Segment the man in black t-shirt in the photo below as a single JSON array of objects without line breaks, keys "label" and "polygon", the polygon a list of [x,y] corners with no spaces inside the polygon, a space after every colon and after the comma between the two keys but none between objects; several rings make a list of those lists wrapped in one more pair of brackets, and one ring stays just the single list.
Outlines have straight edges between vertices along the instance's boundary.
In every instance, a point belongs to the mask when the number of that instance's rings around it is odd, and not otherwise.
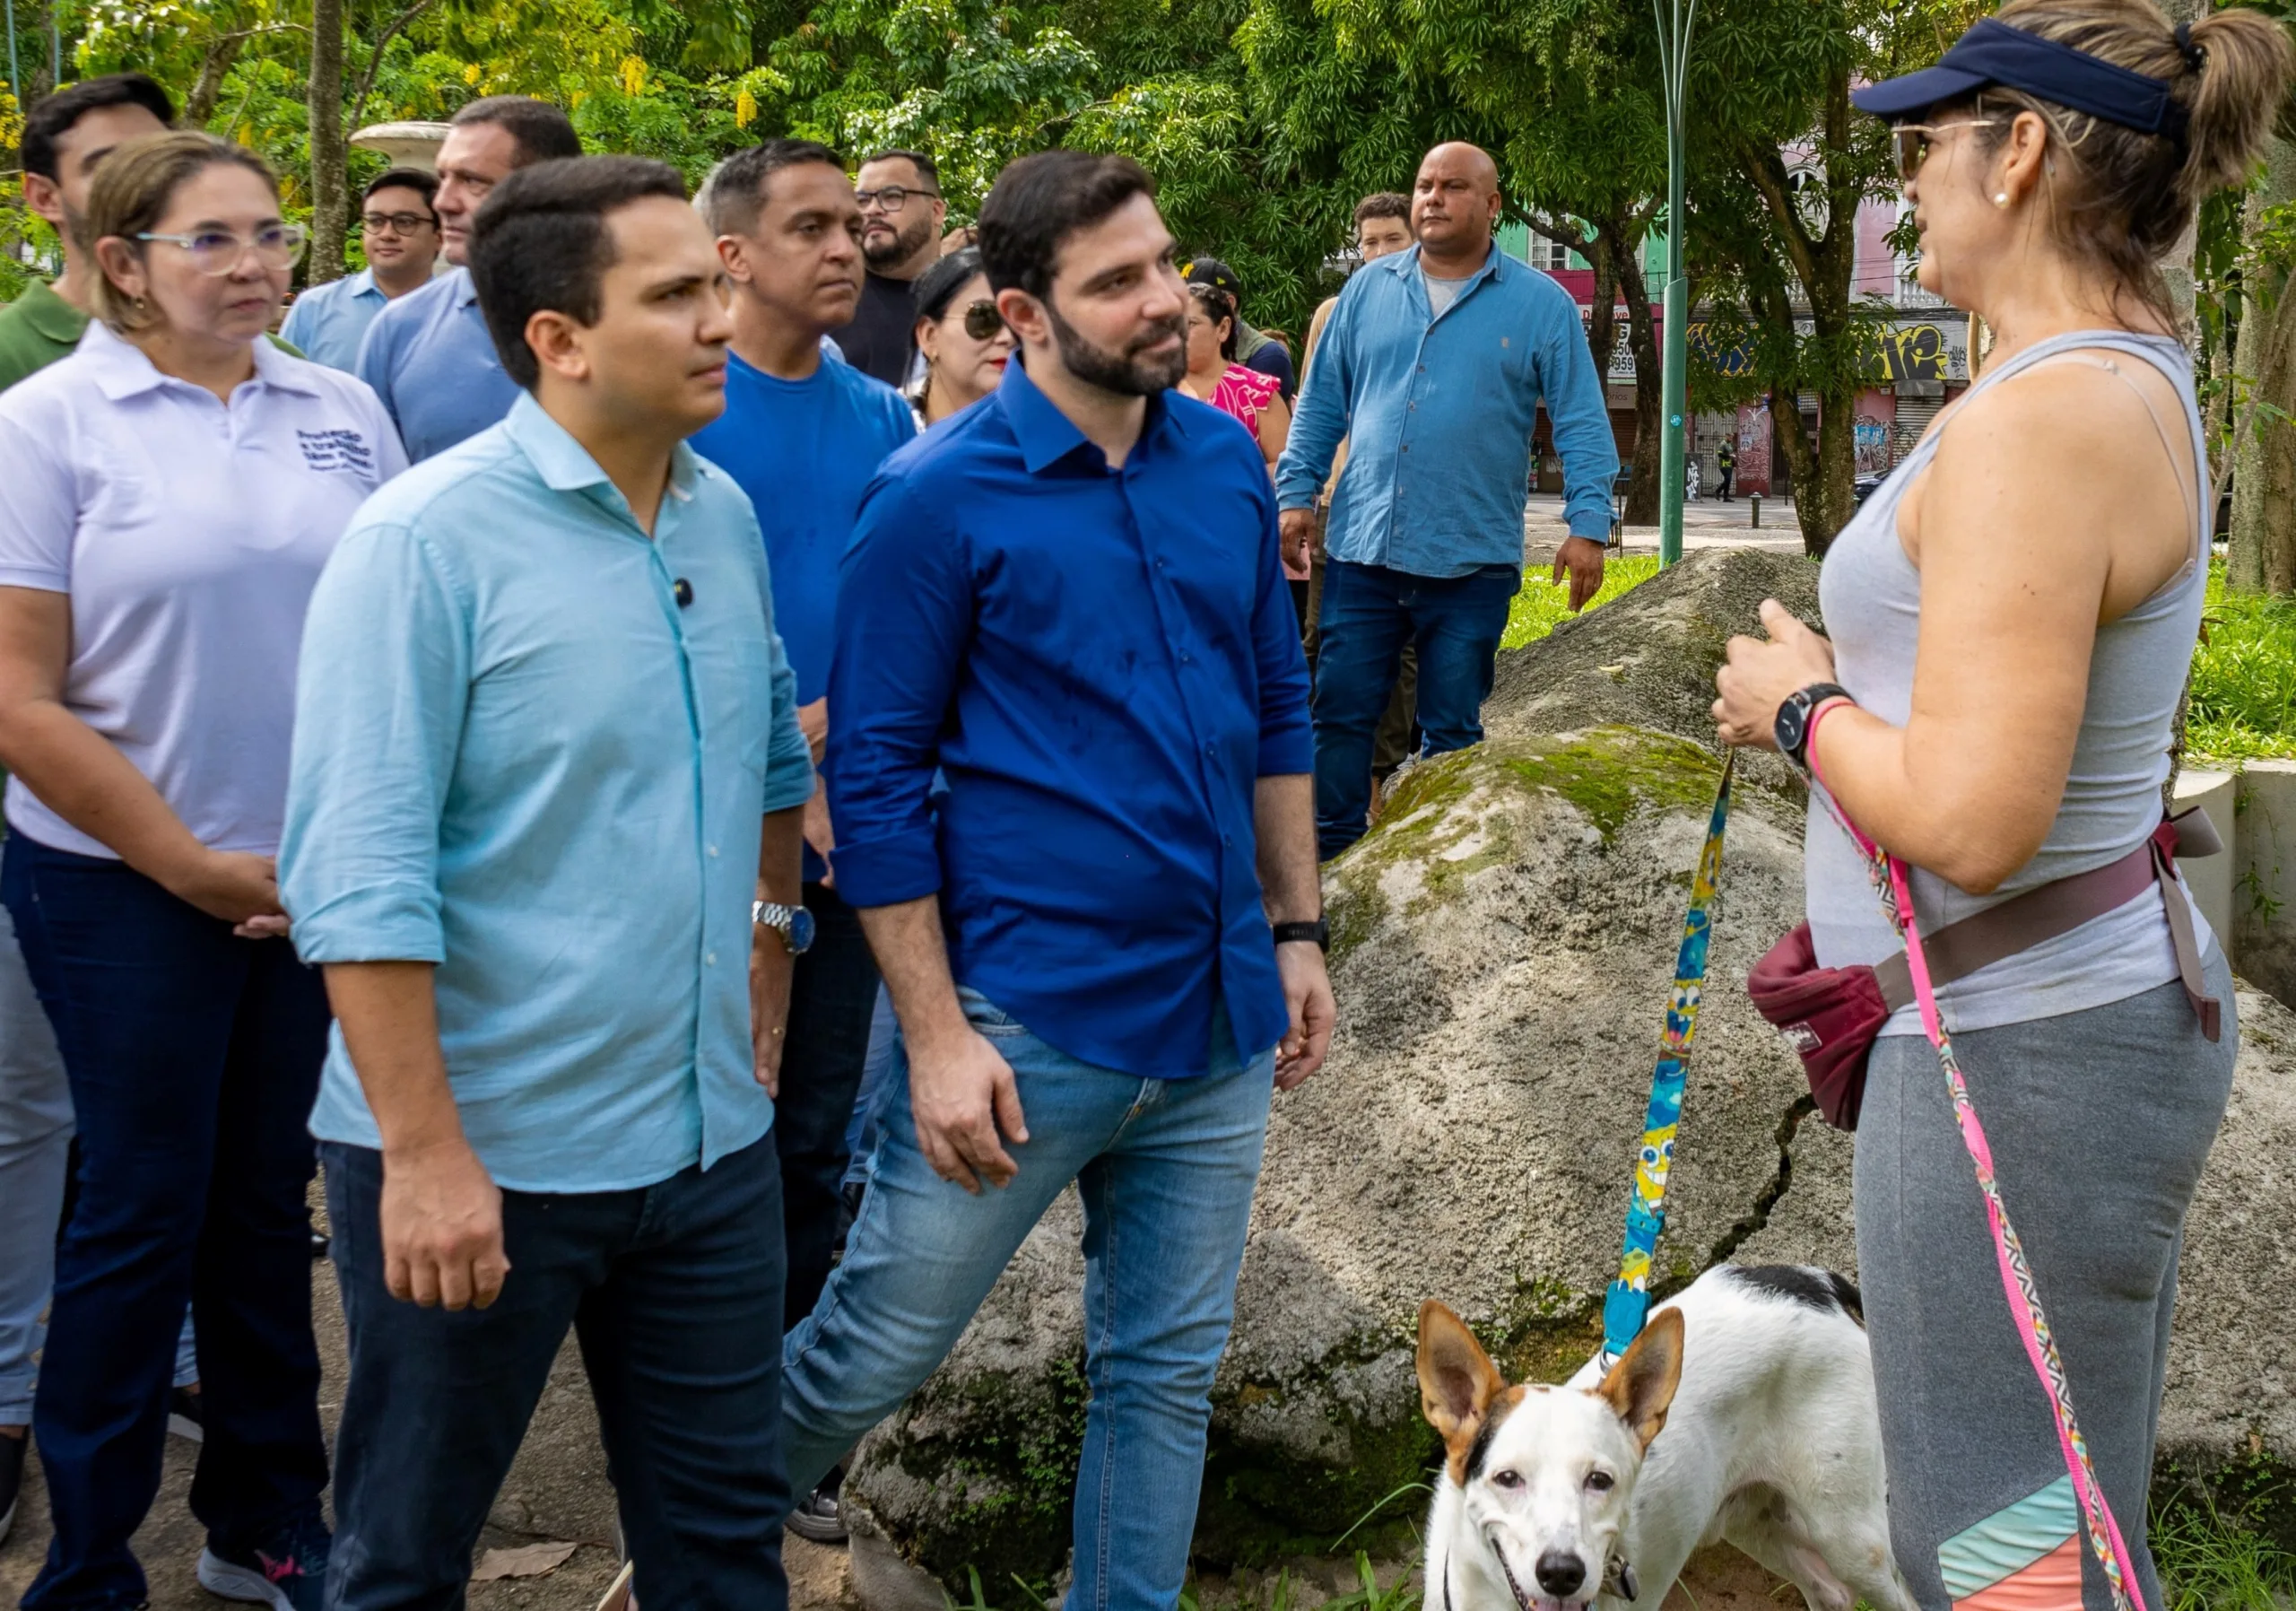
[{"label": "man in black t-shirt", "polygon": [[856,195],[862,207],[866,276],[855,318],[836,338],[848,363],[895,388],[906,388],[916,359],[912,282],[940,257],[945,214],[934,160],[922,152],[897,149],[879,152],[863,163],[856,178]]}]

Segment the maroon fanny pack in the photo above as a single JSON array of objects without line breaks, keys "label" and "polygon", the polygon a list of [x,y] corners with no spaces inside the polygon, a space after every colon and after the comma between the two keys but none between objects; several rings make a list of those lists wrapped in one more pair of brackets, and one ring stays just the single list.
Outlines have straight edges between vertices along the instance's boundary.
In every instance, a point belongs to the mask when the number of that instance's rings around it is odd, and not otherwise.
[{"label": "maroon fanny pack", "polygon": [[[2176,883],[2175,858],[2213,856],[2224,849],[2207,816],[2197,806],[2163,821],[2144,843],[2117,862],[2040,886],[1922,937],[1932,985],[1938,988],[2063,934],[2132,900],[2151,884],[2161,891],[2184,988],[2208,1040],[2220,1036],[2221,1005],[2205,993],[2192,914]],[[1870,1052],[1888,1018],[1915,999],[1909,967],[1902,951],[1876,966],[1822,967],[1817,962],[1809,925],[1799,924],[1767,953],[1748,974],[1747,988],[1756,1007],[1800,1057],[1820,1113],[1837,1129],[1856,1129]]]}]

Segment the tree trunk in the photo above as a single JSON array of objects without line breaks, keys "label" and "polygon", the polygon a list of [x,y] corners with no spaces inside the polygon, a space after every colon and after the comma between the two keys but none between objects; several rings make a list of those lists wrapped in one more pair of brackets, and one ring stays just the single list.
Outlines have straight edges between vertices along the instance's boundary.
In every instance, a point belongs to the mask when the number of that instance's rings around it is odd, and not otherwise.
[{"label": "tree trunk", "polygon": [[[2227,583],[2235,589],[2285,595],[2296,591],[2296,288],[2285,268],[2259,265],[2249,272],[2233,369],[2252,388],[2245,404],[2236,406],[2232,446],[2233,504]],[[2252,231],[2265,208],[2296,197],[2296,142],[2274,141],[2264,185],[2247,201],[2247,224]]]},{"label": "tree trunk", "polygon": [[242,51],[247,37],[243,31],[223,36],[210,44],[203,57],[200,72],[183,109],[182,124],[190,128],[204,128],[213,116],[224,79]]},{"label": "tree trunk", "polygon": [[347,159],[344,125],[344,0],[311,0],[312,51],[307,104],[313,214],[308,283],[317,285],[342,276],[349,218]]},{"label": "tree trunk", "polygon": [[1660,480],[1664,396],[1663,365],[1648,289],[1639,257],[1640,238],[1626,239],[1622,233],[1616,252],[1620,292],[1627,304],[1629,344],[1635,361],[1635,415],[1634,473],[1630,483],[1624,520],[1630,526],[1657,525],[1660,518]]},{"label": "tree trunk", "polygon": [[1594,237],[1584,247],[1595,276],[1587,332],[1590,354],[1598,376],[1607,387],[1607,373],[1616,341],[1615,305],[1617,298],[1615,260],[1610,233],[1599,225]]}]

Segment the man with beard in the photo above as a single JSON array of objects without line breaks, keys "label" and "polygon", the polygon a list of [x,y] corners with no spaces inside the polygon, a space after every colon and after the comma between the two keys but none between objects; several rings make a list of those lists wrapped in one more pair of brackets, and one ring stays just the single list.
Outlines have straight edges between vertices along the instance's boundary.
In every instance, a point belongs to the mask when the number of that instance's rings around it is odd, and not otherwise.
[{"label": "man with beard", "polygon": [[1044,1210],[1074,1181],[1083,1201],[1090,1405],[1075,1491],[1073,1604],[1123,1611],[1170,1608],[1181,1591],[1202,1479],[1213,1372],[1224,1347],[1272,1097],[1321,1065],[1334,1019],[1314,860],[1306,670],[1277,554],[1276,514],[1264,460],[1235,422],[1181,393],[1187,300],[1149,177],[1129,158],[1053,150],[1008,166],[982,209],[980,251],[999,311],[1021,344],[997,392],[891,456],[867,493],[842,570],[831,671],[830,780],[838,887],[860,913],[898,1013],[908,1104],[892,1104],[844,1260],[784,1348],[784,1436],[791,1481],[801,1493],[936,1367]]},{"label": "man with beard", "polygon": [[848,361],[864,373],[900,390],[909,383],[915,360],[913,282],[942,255],[945,212],[934,159],[923,152],[898,149],[882,152],[861,164],[854,185],[864,218],[862,248],[867,270],[855,319],[836,336]]}]

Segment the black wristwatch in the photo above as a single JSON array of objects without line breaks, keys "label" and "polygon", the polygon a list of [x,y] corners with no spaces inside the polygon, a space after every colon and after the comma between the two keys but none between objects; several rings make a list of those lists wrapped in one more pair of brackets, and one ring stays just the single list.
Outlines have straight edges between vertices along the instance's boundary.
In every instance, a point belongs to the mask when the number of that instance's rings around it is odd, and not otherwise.
[{"label": "black wristwatch", "polygon": [[1320,917],[1315,920],[1278,923],[1272,926],[1274,940],[1276,945],[1302,942],[1312,942],[1327,954],[1329,946],[1329,926],[1326,919]]},{"label": "black wristwatch", "polygon": [[1851,699],[1847,690],[1832,683],[1819,683],[1804,688],[1788,696],[1779,706],[1774,718],[1773,736],[1779,751],[1796,766],[1807,770],[1807,750],[1811,718],[1820,704],[1832,699]]}]

